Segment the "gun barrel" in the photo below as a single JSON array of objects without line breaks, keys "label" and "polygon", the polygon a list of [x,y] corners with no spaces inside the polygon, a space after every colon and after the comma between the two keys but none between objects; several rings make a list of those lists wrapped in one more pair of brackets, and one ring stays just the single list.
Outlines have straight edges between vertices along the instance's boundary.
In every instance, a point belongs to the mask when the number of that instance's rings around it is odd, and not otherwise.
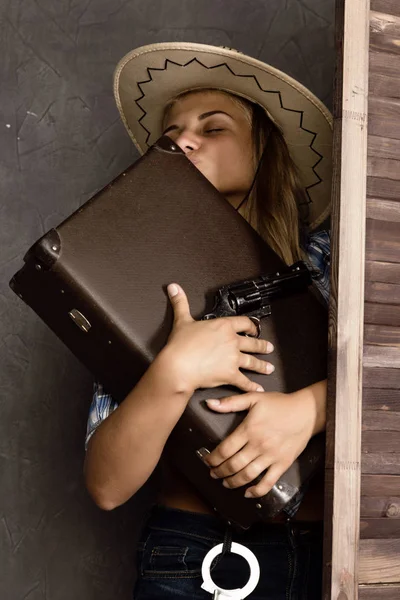
[{"label": "gun barrel", "polygon": [[256,310],[262,307],[272,299],[286,295],[302,291],[310,285],[311,281],[310,273],[304,262],[300,261],[281,272],[262,276],[254,280],[250,280],[231,285],[227,287],[229,304],[238,314],[242,314]]}]

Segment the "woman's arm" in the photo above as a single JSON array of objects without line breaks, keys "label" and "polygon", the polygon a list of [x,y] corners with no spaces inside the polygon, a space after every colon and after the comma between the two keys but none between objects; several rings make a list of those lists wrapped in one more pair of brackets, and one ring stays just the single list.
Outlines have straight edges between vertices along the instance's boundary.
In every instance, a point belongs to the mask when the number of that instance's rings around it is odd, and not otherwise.
[{"label": "woman's arm", "polygon": [[184,411],[194,390],[182,387],[179,378],[172,367],[173,363],[169,358],[167,352],[161,352],[132,391],[111,415],[101,423],[89,441],[84,466],[84,472],[87,489],[98,506],[106,510],[110,510],[123,503],[139,490],[150,476],[158,462],[168,436]]},{"label": "woman's arm", "polygon": [[296,396],[299,402],[303,404],[304,410],[308,412],[313,423],[312,436],[325,430],[326,424],[326,410],[327,388],[327,381],[326,379],[293,393],[293,396]]}]

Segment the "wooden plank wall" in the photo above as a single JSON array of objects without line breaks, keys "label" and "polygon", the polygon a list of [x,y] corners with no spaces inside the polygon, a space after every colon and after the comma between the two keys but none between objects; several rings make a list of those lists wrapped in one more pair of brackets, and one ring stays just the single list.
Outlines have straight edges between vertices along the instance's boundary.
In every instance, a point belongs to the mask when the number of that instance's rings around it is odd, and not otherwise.
[{"label": "wooden plank wall", "polygon": [[370,27],[368,122],[368,157],[364,332],[361,508],[359,570],[359,600],[400,600],[400,594],[400,0],[371,0]]}]

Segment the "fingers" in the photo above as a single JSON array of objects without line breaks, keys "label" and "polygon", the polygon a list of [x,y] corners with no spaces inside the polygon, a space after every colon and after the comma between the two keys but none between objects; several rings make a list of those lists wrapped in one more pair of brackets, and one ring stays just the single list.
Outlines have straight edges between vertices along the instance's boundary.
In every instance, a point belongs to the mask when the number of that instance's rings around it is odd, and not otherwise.
[{"label": "fingers", "polygon": [[258,332],[258,329],[256,325],[249,317],[243,316],[238,316],[236,317],[226,317],[229,321],[233,327],[236,333],[246,333],[252,336],[257,336]]},{"label": "fingers", "polygon": [[255,403],[254,398],[256,397],[251,394],[242,394],[229,397],[225,397],[221,399],[207,399],[206,401],[208,406],[213,409],[217,410],[222,413],[227,412],[237,412],[245,410],[249,410]]},{"label": "fingers", "polygon": [[[225,488],[233,489],[248,485],[265,472],[264,476],[257,483],[246,490],[245,496],[248,498],[259,498],[267,494],[272,488],[283,474],[290,466],[286,466],[279,462],[275,463],[273,458],[267,455],[263,456],[260,455],[249,461],[250,455],[246,456],[246,447],[243,450],[217,468],[212,469],[210,475],[214,474],[215,478],[221,478]],[[240,465],[245,466],[240,470]]]},{"label": "fingers", "polygon": [[239,340],[239,348],[241,352],[245,352],[257,354],[269,354],[273,352],[274,348],[273,344],[266,340],[249,337],[238,336]]},{"label": "fingers", "polygon": [[174,322],[186,320],[192,320],[188,300],[186,295],[182,288],[176,283],[172,283],[167,286],[168,296],[169,296],[174,313]]},{"label": "fingers", "polygon": [[[248,437],[245,431],[241,431],[237,428],[234,433],[229,436],[218,445],[207,458],[207,463],[213,470],[215,472],[219,469],[218,473],[225,477],[226,469],[226,465],[230,464],[235,461],[236,466],[239,454],[240,465],[239,468],[242,469],[248,462],[255,457],[249,453],[254,452],[248,444]],[[247,458],[247,463],[242,461]]]},{"label": "fingers", "polygon": [[[258,455],[240,470],[232,473],[232,475],[224,475],[220,477],[223,478],[223,486],[232,489],[246,485],[248,485],[255,480],[270,467],[273,462],[273,458],[266,455],[263,456]],[[240,456],[243,452],[238,454],[236,458],[237,463],[239,463]],[[224,466],[225,473],[229,468]],[[259,482],[255,483],[254,488],[258,485]]]},{"label": "fingers", "polygon": [[230,383],[234,385],[245,392],[263,392],[265,391],[263,387],[255,382],[253,382],[247,377],[242,373],[238,370],[235,380]]},{"label": "fingers", "polygon": [[257,485],[251,487],[246,490],[245,496],[248,498],[259,498],[263,496],[268,493],[277,482],[280,477],[286,472],[290,465],[284,465],[278,462],[273,464],[269,467],[267,472],[261,480]]},{"label": "fingers", "polygon": [[276,368],[270,363],[259,359],[249,354],[245,354],[241,353],[239,360],[239,368],[253,371],[258,373],[265,374],[271,374]]}]

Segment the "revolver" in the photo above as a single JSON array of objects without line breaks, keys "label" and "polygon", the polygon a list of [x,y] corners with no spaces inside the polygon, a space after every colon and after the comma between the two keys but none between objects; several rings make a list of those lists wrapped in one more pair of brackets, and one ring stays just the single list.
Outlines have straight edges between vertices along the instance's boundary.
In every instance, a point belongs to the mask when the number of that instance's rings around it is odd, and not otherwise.
[{"label": "revolver", "polygon": [[270,300],[280,297],[304,291],[312,282],[311,274],[304,261],[299,261],[288,267],[285,267],[278,272],[262,275],[256,279],[248,280],[224,286],[217,290],[214,307],[211,312],[203,316],[203,321],[220,317],[244,315],[259,323],[259,319],[271,315]]}]

